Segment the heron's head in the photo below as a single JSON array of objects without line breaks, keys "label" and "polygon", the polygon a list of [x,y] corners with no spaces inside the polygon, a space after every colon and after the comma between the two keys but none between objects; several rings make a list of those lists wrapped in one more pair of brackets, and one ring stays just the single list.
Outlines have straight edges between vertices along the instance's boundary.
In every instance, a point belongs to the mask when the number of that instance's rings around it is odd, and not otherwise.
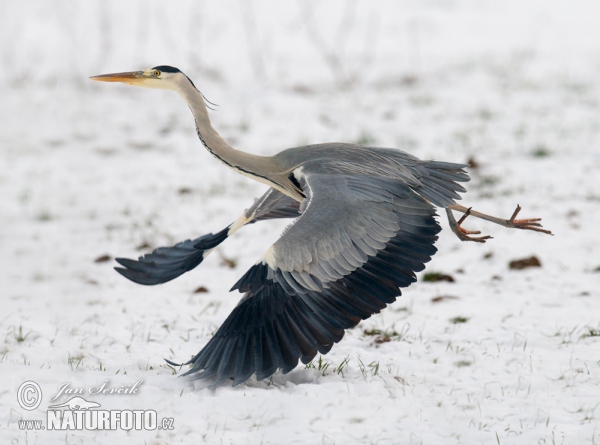
[{"label": "heron's head", "polygon": [[137,71],[107,74],[90,77],[91,80],[107,82],[118,82],[148,88],[176,90],[181,83],[186,81],[191,82],[188,77],[177,68],[165,65],[161,65],[142,71]]}]

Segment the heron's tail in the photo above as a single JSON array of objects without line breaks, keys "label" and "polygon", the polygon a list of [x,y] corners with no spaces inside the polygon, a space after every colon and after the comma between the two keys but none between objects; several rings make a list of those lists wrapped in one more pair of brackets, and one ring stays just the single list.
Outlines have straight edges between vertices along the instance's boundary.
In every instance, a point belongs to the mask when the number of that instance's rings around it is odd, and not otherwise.
[{"label": "heron's tail", "polygon": [[418,169],[422,176],[420,177],[421,187],[416,190],[420,195],[430,201],[437,206],[445,208],[456,200],[461,198],[458,193],[463,193],[467,190],[458,183],[463,182],[468,182],[470,179],[464,168],[468,167],[468,164],[462,164],[434,161],[429,161],[422,164]]}]

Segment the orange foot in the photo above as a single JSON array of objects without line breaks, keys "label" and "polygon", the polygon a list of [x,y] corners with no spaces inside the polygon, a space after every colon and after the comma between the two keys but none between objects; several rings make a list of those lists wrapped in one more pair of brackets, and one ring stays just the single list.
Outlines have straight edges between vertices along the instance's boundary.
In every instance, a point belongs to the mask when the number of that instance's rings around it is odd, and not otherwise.
[{"label": "orange foot", "polygon": [[505,220],[506,224],[506,227],[519,229],[526,230],[531,230],[552,235],[552,231],[541,228],[543,226],[537,221],[541,221],[541,218],[535,218],[516,220],[516,218],[521,209],[520,205],[517,205],[517,207],[509,220]]}]

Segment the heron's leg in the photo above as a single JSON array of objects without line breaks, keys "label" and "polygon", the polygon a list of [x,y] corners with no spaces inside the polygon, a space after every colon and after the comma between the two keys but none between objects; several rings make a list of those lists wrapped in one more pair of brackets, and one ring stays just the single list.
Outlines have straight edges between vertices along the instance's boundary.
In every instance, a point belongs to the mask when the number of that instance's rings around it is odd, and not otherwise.
[{"label": "heron's leg", "polygon": [[471,214],[471,209],[466,209],[466,211],[459,221],[457,222],[452,213],[451,209],[446,207],[446,211],[449,223],[451,229],[457,236],[461,241],[472,241],[476,242],[485,243],[487,239],[491,239],[493,237],[489,236],[473,237],[468,235],[480,234],[480,231],[470,231],[462,228],[461,225],[464,220]]},{"label": "heron's leg", "polygon": [[[456,204],[451,204],[446,209],[448,214],[450,210],[455,210],[464,213],[465,216],[469,215],[501,225],[508,228],[515,228],[525,230],[531,230],[552,235],[550,230],[543,229],[541,224],[539,222],[542,218],[518,219],[520,220],[515,219],[522,208],[518,205],[512,215],[509,219],[504,219],[488,215],[472,210],[469,208]],[[465,219],[461,219],[462,222]],[[458,224],[460,227],[460,222]]]}]

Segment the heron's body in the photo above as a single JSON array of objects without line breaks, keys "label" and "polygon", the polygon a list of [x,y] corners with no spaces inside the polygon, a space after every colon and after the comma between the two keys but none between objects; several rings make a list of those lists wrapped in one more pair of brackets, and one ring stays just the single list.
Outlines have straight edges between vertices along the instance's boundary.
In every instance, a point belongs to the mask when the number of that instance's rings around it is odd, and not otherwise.
[{"label": "heron's body", "polygon": [[[194,365],[187,373],[203,378],[215,377],[215,384],[231,378],[235,386],[255,374],[259,380],[270,376],[278,369],[288,373],[301,359],[305,364],[319,352],[324,354],[342,338],[345,330],[378,312],[400,295],[400,288],[410,285],[436,251],[434,244],[441,229],[435,218],[435,205],[446,209],[452,229],[461,239],[483,242],[489,237],[473,238],[454,219],[449,209],[459,210],[468,215],[471,211],[454,202],[465,189],[459,183],[469,181],[464,164],[421,160],[400,150],[331,143],[291,148],[270,157],[257,156],[234,149],[211,126],[205,101],[190,79],[174,67],[160,66],[146,71],[98,76],[94,80],[115,81],[176,91],[186,100],[194,116],[199,137],[209,152],[229,167],[271,187],[233,223],[222,231],[155,251],[136,260],[117,259],[124,268],[116,268],[122,275],[140,284],[159,284],[173,279],[199,265],[210,251],[246,224],[273,218],[297,218],[233,288],[245,293],[237,306],[207,345],[189,363]],[[472,212],[476,216],[510,227],[543,231],[536,220],[514,220],[504,220]]]}]

